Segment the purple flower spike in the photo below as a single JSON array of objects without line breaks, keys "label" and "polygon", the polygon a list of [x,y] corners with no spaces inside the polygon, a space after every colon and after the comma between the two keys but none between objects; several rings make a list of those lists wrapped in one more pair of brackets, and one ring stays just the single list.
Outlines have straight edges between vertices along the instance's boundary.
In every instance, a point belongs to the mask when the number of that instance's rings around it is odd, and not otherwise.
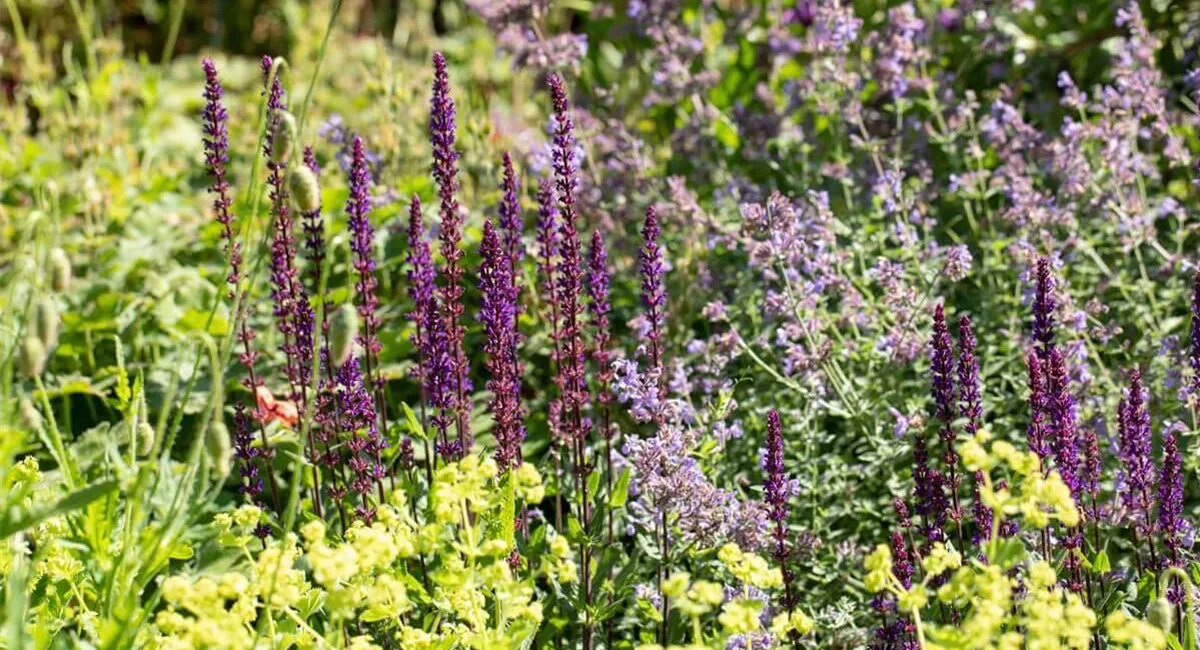
[{"label": "purple flower spike", "polygon": [[958,491],[961,479],[957,474],[958,456],[956,450],[957,434],[953,424],[957,412],[953,379],[954,375],[954,354],[943,305],[939,304],[935,307],[932,339],[930,343],[932,392],[935,405],[935,415],[939,423],[938,435],[943,447],[942,459],[949,471],[949,476],[943,478],[943,484],[948,493],[949,516],[957,524],[961,519],[961,513],[958,501]]},{"label": "purple flower spike", "polygon": [[1049,430],[1049,442],[1055,459],[1056,469],[1079,503],[1080,490],[1077,424],[1074,398],[1071,392],[1069,374],[1064,356],[1059,348],[1051,346],[1046,381],[1047,407]]},{"label": "purple flower spike", "polygon": [[[409,291],[414,304],[410,317],[414,324],[413,342],[418,351],[418,365],[416,373],[420,379],[424,402],[421,408],[430,407],[434,412],[431,421],[436,429],[439,451],[449,451],[448,429],[452,418],[451,410],[454,403],[453,369],[448,351],[445,328],[437,298],[436,273],[429,244],[425,238],[420,199],[414,194],[410,208],[408,235]],[[449,461],[457,456],[443,456]]]},{"label": "purple flower spike", "polygon": [[1191,306],[1190,355],[1190,364],[1193,372],[1192,379],[1192,389],[1193,399],[1200,399],[1200,269],[1198,269],[1194,277],[1194,282]]},{"label": "purple flower spike", "polygon": [[230,209],[232,202],[231,189],[227,179],[228,149],[228,114],[222,102],[224,93],[215,64],[210,58],[204,58],[202,64],[206,78],[204,97],[206,101],[202,115],[206,166],[213,181],[208,191],[214,195],[213,208],[217,220],[221,225],[221,236],[228,261],[229,271],[227,278],[230,299],[234,299],[241,276],[242,253],[240,243],[235,238],[233,230],[235,218]]},{"label": "purple flower spike", "polygon": [[442,275],[445,280],[440,292],[440,302],[454,379],[454,409],[458,446],[464,452],[471,448],[471,436],[466,419],[470,411],[469,397],[470,383],[468,376],[469,366],[463,345],[464,329],[461,323],[464,310],[462,299],[464,294],[462,257],[462,214],[456,195],[459,186],[458,175],[458,152],[456,148],[456,110],[450,87],[446,61],[441,52],[434,52],[435,75],[432,90],[429,128],[433,154],[433,173],[437,186],[440,220],[440,250],[444,264]]},{"label": "purple flower spike", "polygon": [[[958,385],[958,411],[965,420],[965,432],[972,436],[979,430],[982,420],[981,385],[979,373],[979,363],[976,354],[976,341],[969,316],[964,314],[959,320],[957,371]],[[993,511],[982,502],[980,488],[983,482],[982,472],[976,472],[972,478],[972,512],[975,530],[972,536],[973,543],[978,544],[990,537],[993,523]]]},{"label": "purple flower spike", "polygon": [[[1182,518],[1183,506],[1183,486],[1182,461],[1173,427],[1166,427],[1163,431],[1161,477],[1158,494],[1158,526],[1161,532],[1166,564],[1170,566],[1181,566],[1180,553],[1183,540],[1189,529],[1186,521]],[[1169,595],[1174,602],[1178,603],[1182,601],[1183,594],[1182,589],[1173,588]]]},{"label": "purple flower spike", "polygon": [[1033,308],[1034,317],[1033,324],[1033,337],[1038,346],[1038,354],[1043,362],[1048,360],[1051,348],[1054,347],[1055,330],[1055,317],[1054,313],[1057,307],[1055,295],[1055,280],[1052,273],[1050,262],[1048,258],[1040,258],[1037,263],[1036,272],[1036,287]]},{"label": "purple flower spike", "polygon": [[521,452],[520,446],[525,436],[520,400],[521,382],[517,353],[519,341],[516,322],[518,297],[516,287],[511,278],[511,258],[491,222],[484,223],[484,231],[480,251],[482,262],[480,270],[480,288],[482,296],[479,318],[484,327],[486,338],[487,367],[491,377],[487,386],[494,396],[488,408],[495,421],[493,432],[497,447],[495,453],[496,462],[502,470],[516,467],[520,464]]},{"label": "purple flower spike", "polygon": [[503,155],[503,170],[502,187],[503,195],[498,210],[500,228],[503,232],[504,245],[510,260],[514,283],[518,280],[519,265],[525,253],[521,238],[523,227],[520,202],[520,187],[510,152],[505,151]]},{"label": "purple flower spike", "polygon": [[1135,368],[1130,374],[1130,388],[1118,408],[1119,458],[1122,464],[1123,479],[1119,491],[1121,501],[1133,521],[1136,532],[1144,539],[1153,532],[1154,526],[1152,515],[1153,502],[1152,492],[1157,481],[1152,454],[1152,434],[1147,395],[1140,372]]},{"label": "purple flower spike", "polygon": [[655,208],[651,205],[646,209],[644,225],[642,230],[643,246],[639,253],[639,262],[642,279],[642,293],[641,297],[649,327],[650,355],[651,369],[657,371],[661,377],[664,363],[663,354],[663,337],[666,303],[666,291],[664,283],[665,268],[662,250],[659,244],[660,228]]},{"label": "purple flower spike", "polygon": [[786,477],[781,420],[777,410],[772,409],[767,416],[767,433],[766,446],[762,453],[762,468],[765,474],[764,487],[764,501],[768,509],[768,517],[774,524],[772,535],[775,541],[773,555],[783,574],[785,590],[785,606],[790,610],[794,604],[794,597],[791,586],[794,576],[787,561],[790,553],[788,521],[789,512],[788,501],[793,492],[793,487]]},{"label": "purple flower spike", "polygon": [[363,327],[358,339],[364,350],[368,377],[372,374],[372,362],[381,349],[377,334],[379,323],[377,314],[378,300],[375,291],[377,284],[374,274],[376,266],[374,258],[374,231],[369,218],[371,207],[370,189],[371,179],[366,161],[363,142],[360,136],[355,135],[352,144],[353,158],[349,179],[350,191],[345,208],[348,218],[347,226],[351,236],[350,246],[353,254],[353,265],[358,275],[355,287],[358,298],[358,311]]},{"label": "purple flower spike", "polygon": [[1028,374],[1029,403],[1031,422],[1027,432],[1027,437],[1029,449],[1038,455],[1045,465],[1052,453],[1050,446],[1047,416],[1048,403],[1044,376],[1040,359],[1036,351],[1030,351],[1027,356]]},{"label": "purple flower spike", "polygon": [[[607,267],[607,252],[600,231],[593,231],[590,248],[587,290],[590,298],[589,307],[594,339],[592,356],[597,368],[597,381],[600,387],[599,401],[603,404],[609,403],[612,398],[610,388],[614,375],[612,367],[610,346],[611,336],[609,317],[611,306],[609,295],[610,291],[610,277]],[[606,430],[601,432],[604,437],[610,437],[613,432]]]},{"label": "purple flower spike", "polygon": [[552,97],[555,117],[555,129],[552,154],[560,216],[558,235],[559,258],[555,275],[559,325],[558,368],[562,407],[567,437],[579,443],[585,440],[590,430],[590,424],[583,414],[590,400],[586,380],[586,353],[580,319],[584,308],[582,299],[583,269],[582,243],[577,228],[578,217],[575,192],[578,184],[575,166],[575,140],[569,102],[562,78],[552,74],[548,81]]}]

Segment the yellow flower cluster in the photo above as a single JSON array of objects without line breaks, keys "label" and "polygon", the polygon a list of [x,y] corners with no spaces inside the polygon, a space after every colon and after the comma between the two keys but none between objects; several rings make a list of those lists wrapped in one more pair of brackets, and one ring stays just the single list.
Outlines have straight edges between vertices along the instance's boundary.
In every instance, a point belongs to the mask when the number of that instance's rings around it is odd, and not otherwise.
[{"label": "yellow flower cluster", "polygon": [[[991,436],[987,430],[981,430],[959,445],[959,453],[967,470],[984,472],[985,477],[998,467],[1006,467],[1011,476],[1010,487],[996,490],[989,479],[979,487],[981,502],[998,514],[1012,516],[1019,515],[1027,528],[1043,529],[1054,519],[1069,528],[1079,524],[1080,516],[1069,489],[1056,471],[1043,472],[1039,458],[1034,452],[1022,452],[1006,441],[996,441],[988,448]],[[994,518],[998,525],[1000,516]]]},{"label": "yellow flower cluster", "polygon": [[[543,614],[530,579],[517,576],[508,561],[513,548],[512,510],[544,495],[540,474],[529,464],[501,477],[493,460],[471,457],[440,467],[435,475],[423,524],[418,521],[402,490],[392,493],[370,524],[355,523],[339,538],[331,535],[323,521],[313,520],[301,525],[298,534],[261,545],[252,534],[263,513],[251,505],[218,515],[214,521],[223,543],[241,548],[250,563],[247,570],[193,578],[171,577],[161,586],[167,607],[156,618],[154,643],[162,647],[250,648],[255,634],[266,628],[277,644],[313,647],[327,642],[360,650],[375,648],[369,637],[342,635],[356,630],[355,624],[384,622],[401,647],[417,649],[483,648],[514,649],[536,632]],[[550,559],[544,561],[555,577],[576,575],[565,538],[557,537],[550,542]],[[319,613],[325,632],[317,632],[308,621]]]}]

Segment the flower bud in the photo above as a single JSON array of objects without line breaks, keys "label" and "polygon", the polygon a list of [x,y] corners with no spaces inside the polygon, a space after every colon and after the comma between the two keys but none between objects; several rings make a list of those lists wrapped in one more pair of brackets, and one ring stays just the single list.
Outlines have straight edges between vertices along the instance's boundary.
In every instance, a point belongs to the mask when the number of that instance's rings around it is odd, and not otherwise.
[{"label": "flower bud", "polygon": [[53,248],[49,255],[50,279],[50,284],[54,291],[59,292],[65,291],[69,287],[72,277],[72,267],[71,262],[65,251],[60,248]]},{"label": "flower bud", "polygon": [[298,165],[289,171],[289,189],[299,211],[303,213],[311,213],[317,211],[320,207],[320,186],[316,175],[311,169],[304,165]]},{"label": "flower bud", "polygon": [[297,139],[297,123],[295,117],[287,111],[282,111],[279,116],[279,120],[273,133],[271,161],[277,164],[285,164],[290,158]]},{"label": "flower bud", "polygon": [[31,378],[41,375],[45,368],[47,353],[44,345],[36,335],[29,333],[24,337],[19,350],[19,367],[25,376]]},{"label": "flower bud", "polygon": [[330,361],[335,368],[344,364],[352,352],[354,343],[358,335],[359,325],[359,318],[357,312],[351,304],[343,304],[333,313],[330,323]]},{"label": "flower bud", "polygon": [[40,430],[44,424],[44,419],[40,412],[28,397],[22,397],[19,404],[19,412],[22,421],[27,428],[34,431]]},{"label": "flower bud", "polygon": [[46,350],[50,350],[58,345],[60,318],[57,305],[52,297],[43,297],[34,304],[33,331]]},{"label": "flower bud", "polygon": [[209,427],[205,437],[205,448],[206,458],[218,476],[223,479],[229,475],[232,467],[232,452],[230,435],[225,424],[219,421],[214,421]]},{"label": "flower bud", "polygon": [[139,456],[147,456],[153,448],[156,440],[156,433],[154,427],[144,420],[140,420],[136,426],[137,446],[137,452]]},{"label": "flower bud", "polygon": [[1170,634],[1174,626],[1175,610],[1175,606],[1165,597],[1160,596],[1149,604],[1146,611],[1146,617],[1149,623],[1160,629],[1165,633]]}]

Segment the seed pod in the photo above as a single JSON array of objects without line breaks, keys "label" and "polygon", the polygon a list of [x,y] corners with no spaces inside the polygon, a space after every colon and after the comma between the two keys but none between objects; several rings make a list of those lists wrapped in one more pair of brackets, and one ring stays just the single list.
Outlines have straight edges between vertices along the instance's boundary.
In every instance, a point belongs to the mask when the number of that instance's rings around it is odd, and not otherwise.
[{"label": "seed pod", "polygon": [[47,357],[47,353],[45,347],[36,335],[29,333],[24,337],[19,350],[19,362],[22,373],[29,378],[40,376],[44,370]]},{"label": "seed pod", "polygon": [[317,211],[320,207],[320,188],[318,179],[314,172],[305,165],[298,165],[289,171],[289,189],[299,211],[303,213],[311,213]]},{"label": "seed pod", "polygon": [[139,456],[147,456],[153,448],[156,440],[156,432],[153,426],[144,420],[140,420],[136,426],[137,442],[137,451]]},{"label": "seed pod", "polygon": [[218,476],[222,479],[228,476],[232,468],[232,451],[230,437],[228,430],[224,423],[219,421],[214,421],[209,427],[205,437],[205,452],[208,461]]},{"label": "seed pod", "polygon": [[1148,622],[1157,627],[1165,633],[1170,634],[1174,626],[1175,610],[1175,606],[1165,597],[1159,597],[1149,604],[1146,611],[1146,615]]},{"label": "seed pod", "polygon": [[333,313],[330,323],[330,361],[334,367],[339,367],[346,362],[352,352],[354,343],[358,335],[359,325],[359,318],[357,312],[351,304],[343,304]]},{"label": "seed pod", "polygon": [[54,291],[59,292],[66,291],[70,284],[72,277],[72,267],[71,262],[65,251],[60,248],[53,248],[49,255],[50,277],[50,284]]},{"label": "seed pod", "polygon": [[297,123],[295,117],[287,111],[280,112],[278,123],[273,134],[272,144],[271,161],[277,164],[284,164],[289,160],[297,139]]},{"label": "seed pod", "polygon": [[40,430],[44,424],[44,419],[40,412],[28,397],[22,397],[19,404],[19,412],[22,421],[28,429],[36,431]]},{"label": "seed pod", "polygon": [[58,344],[60,319],[57,305],[53,298],[46,296],[38,300],[34,307],[33,327],[34,333],[41,342],[46,350],[51,350]]}]

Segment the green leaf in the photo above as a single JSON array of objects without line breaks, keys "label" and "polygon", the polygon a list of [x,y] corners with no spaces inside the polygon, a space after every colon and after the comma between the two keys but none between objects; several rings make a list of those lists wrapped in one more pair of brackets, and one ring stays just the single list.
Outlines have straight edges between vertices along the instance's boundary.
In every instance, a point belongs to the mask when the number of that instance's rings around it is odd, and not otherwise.
[{"label": "green leaf", "polygon": [[614,509],[623,507],[626,503],[628,498],[628,489],[631,478],[631,473],[629,469],[625,469],[621,474],[613,488],[613,492],[609,496],[609,506]]},{"label": "green leaf", "polygon": [[408,427],[413,438],[426,441],[427,437],[421,424],[414,412],[407,404],[402,402],[401,404]]},{"label": "green leaf", "polygon": [[7,516],[0,520],[0,539],[6,539],[17,533],[53,517],[63,515],[82,508],[97,500],[117,490],[118,483],[115,479],[96,483],[81,489],[65,497],[52,506],[28,512],[15,520],[9,520]]},{"label": "green leaf", "polygon": [[1092,567],[1094,572],[1101,575],[1108,574],[1111,570],[1111,564],[1106,550],[1101,550],[1095,557],[1092,563]]}]

